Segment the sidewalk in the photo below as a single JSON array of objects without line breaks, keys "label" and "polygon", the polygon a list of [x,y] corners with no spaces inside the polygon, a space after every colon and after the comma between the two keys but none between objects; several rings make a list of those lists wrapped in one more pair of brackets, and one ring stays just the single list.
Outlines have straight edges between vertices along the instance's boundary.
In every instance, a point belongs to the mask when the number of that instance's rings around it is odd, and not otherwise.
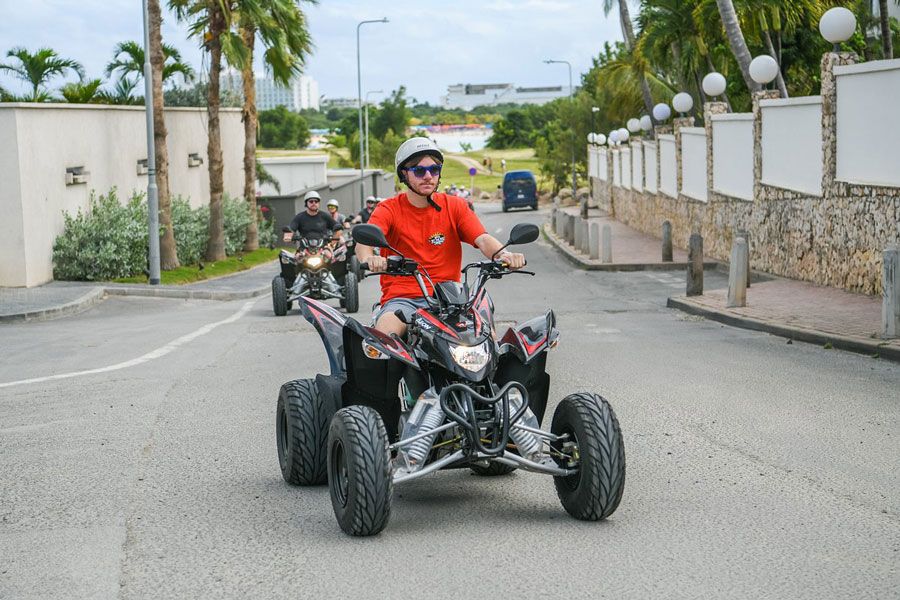
[{"label": "sidewalk", "polygon": [[187,299],[202,299],[224,301],[245,299],[269,293],[272,279],[277,272],[277,259],[244,271],[213,279],[182,285],[159,285],[55,281],[32,288],[0,288],[0,323],[52,319],[86,310],[102,300],[106,295],[159,297]]},{"label": "sidewalk", "polygon": [[[885,340],[880,338],[882,297],[863,295],[795,280],[766,276],[763,281],[754,281],[747,290],[747,307],[726,309],[727,289],[711,290],[700,296],[668,298],[667,306],[733,326],[765,332],[795,340],[856,352],[900,362],[900,339]],[[548,224],[544,228],[545,237],[570,260],[589,270],[601,269],[614,271],[637,270],[685,269],[688,254],[683,250],[673,248],[674,263],[661,263],[661,241],[636,231],[596,209],[591,209],[588,221],[611,225],[614,263],[602,263],[598,260],[592,260],[555,236]],[[571,214],[578,214],[575,206],[561,209]],[[705,268],[725,267],[719,263],[705,263]]]}]

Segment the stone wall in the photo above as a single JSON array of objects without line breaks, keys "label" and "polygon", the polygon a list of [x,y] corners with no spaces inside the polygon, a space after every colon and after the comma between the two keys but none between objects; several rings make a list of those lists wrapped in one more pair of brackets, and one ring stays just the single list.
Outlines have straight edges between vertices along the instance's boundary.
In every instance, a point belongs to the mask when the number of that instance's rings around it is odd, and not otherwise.
[{"label": "stone wall", "polygon": [[[594,181],[596,203],[622,222],[648,234],[660,237],[665,219],[672,223],[673,243],[687,248],[690,234],[697,231],[704,237],[704,255],[727,262],[736,231],[745,229],[749,234],[751,268],[782,276],[869,294],[881,294],[882,253],[888,244],[900,241],[900,187],[854,185],[835,181],[835,112],[836,94],[833,66],[855,62],[855,55],[848,53],[828,53],[822,59],[823,125],[823,196],[811,196],[761,183],[761,136],[759,100],[771,96],[772,92],[761,92],[754,99],[754,201],[746,201],[714,192],[712,188],[712,133],[709,116],[724,110],[719,103],[707,103],[704,108],[707,127],[708,202],[696,201],[680,193],[677,200],[658,193],[639,192],[611,185],[611,157],[607,182]],[[678,129],[685,124],[676,123],[676,163],[681,164],[681,147]]]}]

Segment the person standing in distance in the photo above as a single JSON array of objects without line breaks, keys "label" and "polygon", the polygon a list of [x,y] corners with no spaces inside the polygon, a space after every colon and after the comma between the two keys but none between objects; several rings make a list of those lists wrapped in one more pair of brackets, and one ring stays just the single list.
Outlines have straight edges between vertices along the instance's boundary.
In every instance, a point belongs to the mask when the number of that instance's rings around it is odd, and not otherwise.
[{"label": "person standing in distance", "polygon": [[[443,281],[459,281],[462,259],[462,241],[478,248],[489,259],[504,245],[486,231],[479,219],[462,198],[438,192],[444,156],[429,138],[414,137],[401,144],[395,156],[395,169],[400,180],[409,190],[384,201],[368,222],[379,227],[390,245],[406,256],[416,261],[428,272],[435,283]],[[408,319],[420,308],[428,307],[415,280],[410,277],[381,277],[381,307],[375,314],[375,328],[387,334],[405,335],[406,325],[394,314],[397,309]],[[385,272],[390,251],[383,248],[378,256],[370,245],[357,244],[356,253],[360,263],[366,263],[371,271],[376,273]],[[497,258],[514,270],[525,266],[524,254],[503,251]]]}]

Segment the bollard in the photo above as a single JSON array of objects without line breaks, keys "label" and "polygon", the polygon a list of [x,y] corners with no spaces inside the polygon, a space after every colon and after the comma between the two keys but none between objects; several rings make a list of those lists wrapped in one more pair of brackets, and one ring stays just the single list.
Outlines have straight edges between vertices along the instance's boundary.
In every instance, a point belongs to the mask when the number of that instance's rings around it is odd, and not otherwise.
[{"label": "bollard", "polygon": [[746,240],[741,236],[734,240],[730,256],[729,279],[727,308],[742,307],[746,306],[747,261],[748,247]]},{"label": "bollard", "polygon": [[667,220],[663,222],[662,229],[662,262],[673,262],[672,237],[672,232],[671,223]]},{"label": "bollard", "polygon": [[611,229],[610,225],[606,224],[602,226],[602,262],[607,263],[612,263],[612,248]]},{"label": "bollard", "polygon": [[885,338],[895,338],[900,337],[900,244],[889,244],[887,248],[883,253],[883,271],[882,284],[883,288],[882,333]]},{"label": "bollard", "polygon": [[589,222],[585,219],[581,219],[581,225],[582,229],[580,251],[584,254],[588,255],[590,248],[590,233]]},{"label": "bollard", "polygon": [[581,244],[582,238],[582,219],[580,218],[576,218],[575,225],[574,241],[573,246],[576,252],[580,251]]},{"label": "bollard", "polygon": [[690,236],[689,247],[689,253],[687,271],[686,295],[689,296],[703,295],[703,239],[701,235],[695,232]]},{"label": "bollard", "polygon": [[750,248],[749,239],[749,233],[745,230],[738,230],[736,234],[736,238],[742,238],[746,241],[747,245],[746,268],[746,287],[749,288],[751,284],[750,279],[750,271],[749,252]]},{"label": "bollard", "polygon": [[599,224],[595,222],[590,225],[590,258],[595,260],[599,258],[600,236],[600,229]]},{"label": "bollard", "polygon": [[556,226],[556,232],[557,236],[561,239],[565,239],[565,213],[559,209],[556,214],[557,225]]},{"label": "bollard", "polygon": [[555,235],[557,232],[557,209],[555,206],[551,208],[550,217],[550,222],[551,230]]},{"label": "bollard", "polygon": [[574,244],[574,236],[575,220],[575,216],[567,213],[566,218],[566,242],[570,244]]}]

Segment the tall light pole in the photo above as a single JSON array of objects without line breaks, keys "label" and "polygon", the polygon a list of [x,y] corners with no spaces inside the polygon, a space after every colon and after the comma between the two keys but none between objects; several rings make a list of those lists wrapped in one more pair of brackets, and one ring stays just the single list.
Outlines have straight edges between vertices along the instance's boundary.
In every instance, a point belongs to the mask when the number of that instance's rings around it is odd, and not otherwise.
[{"label": "tall light pole", "polygon": [[[575,148],[574,125],[573,121],[571,131],[571,149],[572,171],[572,178],[573,200],[577,200],[577,186],[575,166]],[[569,61],[561,60],[551,60],[543,61],[548,64],[566,64],[568,68],[569,82],[569,97],[574,112],[574,102],[572,80],[572,69]],[[582,202],[581,211],[581,217],[587,218],[587,200]]]},{"label": "tall light pole", "polygon": [[360,170],[360,207],[364,206],[365,192],[365,180],[363,156],[363,140],[362,136],[363,130],[363,112],[361,86],[360,49],[360,29],[362,25],[369,23],[387,23],[388,19],[386,17],[379,20],[365,20],[358,23],[356,40],[357,44],[358,89],[359,115],[358,127],[360,148],[359,150]]},{"label": "tall light pole", "polygon": [[150,55],[149,28],[149,19],[147,1],[143,0],[142,6],[144,29],[144,52],[145,56],[144,69],[145,93],[145,105],[147,140],[148,156],[148,190],[147,194],[148,206],[149,251],[148,255],[149,269],[149,284],[154,285],[160,284],[159,212],[158,197],[155,163],[155,147],[153,113],[152,81]]},{"label": "tall light pole", "polygon": [[365,110],[365,168],[368,169],[370,165],[369,163],[370,159],[369,146],[369,132],[368,117],[369,95],[375,93],[380,94],[384,92],[380,90],[375,90],[373,91],[368,91],[366,95]]},{"label": "tall light pole", "polygon": [[[591,106],[591,132],[589,135],[591,142],[592,148],[595,143],[594,122],[594,114],[600,111],[599,107]],[[590,167],[591,162],[592,161],[588,160],[588,180],[590,192],[590,197],[593,198],[593,184],[591,176]],[[587,216],[585,207],[583,217]]]}]

